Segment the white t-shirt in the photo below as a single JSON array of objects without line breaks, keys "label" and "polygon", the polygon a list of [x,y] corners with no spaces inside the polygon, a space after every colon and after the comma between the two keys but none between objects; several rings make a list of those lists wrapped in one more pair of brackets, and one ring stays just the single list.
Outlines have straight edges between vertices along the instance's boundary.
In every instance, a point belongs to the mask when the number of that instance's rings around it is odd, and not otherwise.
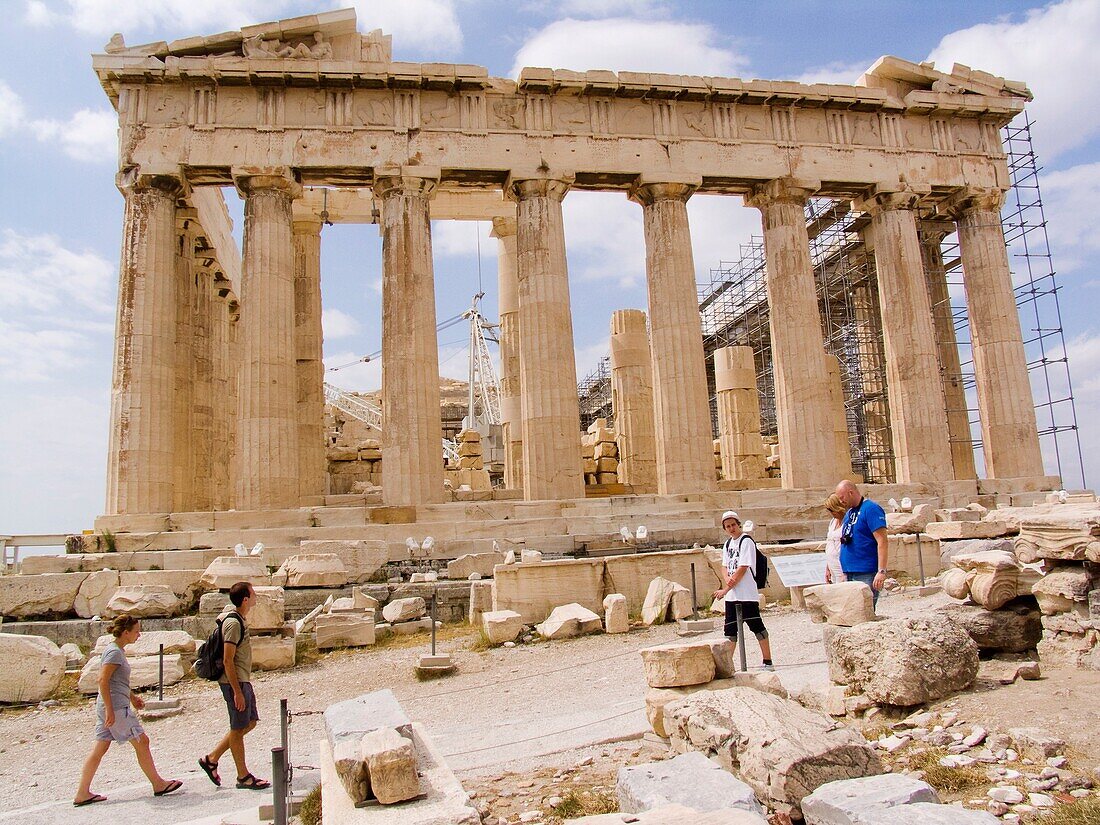
[{"label": "white t-shirt", "polygon": [[743,534],[736,539],[728,537],[723,548],[723,564],[729,575],[733,575],[738,567],[747,567],[748,569],[734,587],[725,595],[725,601],[730,602],[737,601],[758,602],[759,594],[753,574],[757,561],[757,550],[755,541],[748,534]]}]

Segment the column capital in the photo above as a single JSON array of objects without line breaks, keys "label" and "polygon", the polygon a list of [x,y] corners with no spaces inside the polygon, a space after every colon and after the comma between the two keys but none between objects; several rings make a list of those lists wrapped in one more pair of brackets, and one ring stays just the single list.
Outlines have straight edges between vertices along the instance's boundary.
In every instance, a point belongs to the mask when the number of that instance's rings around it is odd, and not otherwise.
[{"label": "column capital", "polygon": [[937,215],[952,219],[957,219],[967,212],[976,211],[990,211],[999,213],[1004,203],[1006,193],[1000,189],[992,187],[979,187],[967,186],[956,189],[943,201],[937,205]]},{"label": "column capital", "polygon": [[491,236],[499,239],[507,237],[514,237],[517,232],[517,219],[514,217],[505,217],[500,216],[492,218],[492,224],[493,228],[490,233]]},{"label": "column capital", "polygon": [[178,167],[169,167],[161,168],[132,166],[118,172],[116,176],[116,186],[124,194],[151,191],[159,191],[168,196],[175,197],[185,196],[189,191],[186,181]]},{"label": "column capital", "polygon": [[903,209],[911,210],[915,209],[923,198],[931,192],[931,187],[926,184],[911,184],[903,182],[876,184],[864,197],[852,200],[852,210],[865,213],[872,216],[884,211]]},{"label": "column capital", "polygon": [[436,192],[440,179],[440,171],[439,167],[419,166],[387,166],[375,168],[373,190],[375,195],[383,199],[394,194],[402,194],[419,195],[430,199]]},{"label": "column capital", "polygon": [[504,186],[504,196],[517,202],[536,197],[549,197],[561,202],[574,182],[575,176],[571,173],[559,173],[555,175],[539,170],[532,172],[511,172]]},{"label": "column capital", "polygon": [[820,181],[814,180],[785,177],[754,185],[744,198],[745,205],[757,208],[763,208],[776,203],[789,203],[803,206],[819,190],[821,185]]},{"label": "column capital", "polygon": [[284,192],[292,199],[299,198],[302,194],[302,188],[293,171],[288,167],[254,166],[231,168],[231,175],[238,191],[241,196],[247,196],[261,191],[270,190]]},{"label": "column capital", "polygon": [[311,235],[315,236],[320,234],[322,229],[323,224],[319,217],[313,216],[308,217],[297,217],[292,220],[293,233],[297,235]]},{"label": "column capital", "polygon": [[956,227],[953,222],[944,220],[926,219],[918,221],[918,234],[922,244],[933,244],[938,246],[944,238],[956,231]]},{"label": "column capital", "polygon": [[629,199],[642,205],[647,206],[661,200],[677,200],[685,203],[702,184],[702,176],[673,176],[665,177],[645,175],[639,175],[633,184],[628,194]]}]

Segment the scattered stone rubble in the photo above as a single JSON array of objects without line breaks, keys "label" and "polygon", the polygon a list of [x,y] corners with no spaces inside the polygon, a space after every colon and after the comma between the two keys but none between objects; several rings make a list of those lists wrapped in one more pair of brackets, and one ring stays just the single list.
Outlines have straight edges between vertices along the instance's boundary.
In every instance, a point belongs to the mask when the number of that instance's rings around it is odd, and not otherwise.
[{"label": "scattered stone rubble", "polygon": [[473,429],[466,429],[458,434],[458,462],[448,465],[446,475],[452,489],[480,493],[491,493],[492,488],[490,474],[484,463],[481,433]]},{"label": "scattered stone rubble", "polygon": [[585,484],[590,485],[618,484],[619,452],[615,431],[609,428],[607,420],[603,418],[597,418],[588,428],[587,433],[583,434],[581,440],[581,454]]}]

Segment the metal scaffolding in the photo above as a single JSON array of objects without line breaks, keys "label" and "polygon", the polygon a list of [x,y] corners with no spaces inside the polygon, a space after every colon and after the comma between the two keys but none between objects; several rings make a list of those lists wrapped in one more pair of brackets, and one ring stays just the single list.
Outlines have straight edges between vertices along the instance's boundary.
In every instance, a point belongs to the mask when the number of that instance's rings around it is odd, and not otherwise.
[{"label": "metal scaffolding", "polygon": [[580,406],[580,422],[581,432],[586,431],[590,424],[598,418],[606,418],[609,422],[613,419],[610,371],[610,359],[605,355],[598,363],[596,368],[578,382],[578,391]]}]

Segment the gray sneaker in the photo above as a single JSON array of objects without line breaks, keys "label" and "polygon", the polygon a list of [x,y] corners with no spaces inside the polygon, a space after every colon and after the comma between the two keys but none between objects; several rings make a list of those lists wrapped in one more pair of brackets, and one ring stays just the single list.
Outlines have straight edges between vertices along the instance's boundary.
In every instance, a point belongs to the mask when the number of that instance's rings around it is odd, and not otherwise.
[{"label": "gray sneaker", "polygon": [[770,664],[764,664],[760,666],[761,671],[772,672],[776,671],[774,665]]}]

